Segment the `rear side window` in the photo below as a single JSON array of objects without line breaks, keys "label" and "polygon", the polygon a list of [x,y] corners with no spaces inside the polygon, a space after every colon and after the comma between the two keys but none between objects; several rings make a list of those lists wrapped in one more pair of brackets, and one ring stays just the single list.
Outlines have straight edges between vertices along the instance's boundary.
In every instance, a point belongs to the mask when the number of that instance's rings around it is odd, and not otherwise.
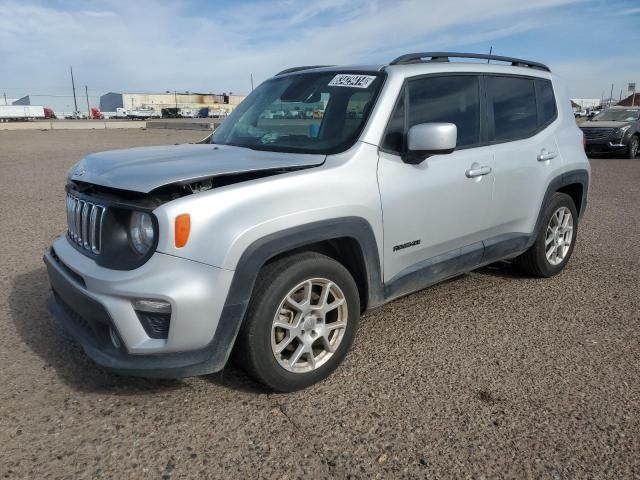
[{"label": "rear side window", "polygon": [[458,129],[457,147],[466,147],[478,145],[480,141],[480,109],[479,78],[475,75],[465,75],[463,76],[439,76],[413,80],[408,83],[409,105],[408,128],[417,124],[433,122],[443,122],[454,123]]},{"label": "rear side window", "polygon": [[536,82],[538,100],[541,116],[539,123],[541,127],[543,127],[551,123],[557,117],[557,108],[551,81],[539,79]]},{"label": "rear side window", "polygon": [[521,138],[531,135],[538,130],[538,121],[535,86],[533,79],[510,77],[486,76],[488,131],[489,141],[503,141]]}]

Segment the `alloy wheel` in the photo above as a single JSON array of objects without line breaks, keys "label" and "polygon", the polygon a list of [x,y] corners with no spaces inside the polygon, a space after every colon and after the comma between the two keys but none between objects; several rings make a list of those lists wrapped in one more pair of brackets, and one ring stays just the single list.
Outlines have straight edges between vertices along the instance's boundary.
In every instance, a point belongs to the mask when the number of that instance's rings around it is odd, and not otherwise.
[{"label": "alloy wheel", "polygon": [[344,294],[338,285],[325,278],[313,278],[304,281],[292,288],[281,302],[273,319],[271,331],[271,345],[273,354],[280,365],[288,371],[295,373],[303,373],[312,371],[323,365],[333,356],[343,339],[348,319],[348,309]]},{"label": "alloy wheel", "polygon": [[567,255],[571,246],[573,235],[573,217],[571,211],[566,207],[559,207],[552,215],[547,227],[545,239],[545,252],[547,260],[551,265],[556,266],[563,262]]}]

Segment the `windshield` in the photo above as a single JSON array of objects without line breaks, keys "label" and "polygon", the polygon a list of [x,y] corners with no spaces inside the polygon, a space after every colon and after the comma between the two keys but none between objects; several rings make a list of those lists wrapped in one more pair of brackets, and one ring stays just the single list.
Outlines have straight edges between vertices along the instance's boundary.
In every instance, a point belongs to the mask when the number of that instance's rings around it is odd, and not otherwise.
[{"label": "windshield", "polygon": [[211,143],[237,146],[259,150],[326,154],[342,152],[352,146],[362,130],[371,111],[383,81],[383,75],[378,72],[356,73],[340,73],[333,71],[291,75],[272,79],[263,83],[243,101],[213,134]]},{"label": "windshield", "polygon": [[640,115],[640,111],[636,110],[613,109],[609,109],[602,112],[595,116],[591,121],[612,121],[629,122],[638,120]]}]

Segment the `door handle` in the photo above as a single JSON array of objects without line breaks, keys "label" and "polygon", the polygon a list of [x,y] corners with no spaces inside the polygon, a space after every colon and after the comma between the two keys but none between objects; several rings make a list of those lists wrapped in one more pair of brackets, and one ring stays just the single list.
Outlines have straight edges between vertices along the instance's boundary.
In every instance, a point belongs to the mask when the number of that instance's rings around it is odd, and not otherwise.
[{"label": "door handle", "polygon": [[466,170],[465,174],[467,178],[473,178],[482,176],[490,174],[492,172],[492,168],[487,166],[472,166],[470,169]]},{"label": "door handle", "polygon": [[540,153],[537,157],[537,160],[540,162],[551,160],[557,157],[557,152],[552,152],[547,150],[543,148]]}]

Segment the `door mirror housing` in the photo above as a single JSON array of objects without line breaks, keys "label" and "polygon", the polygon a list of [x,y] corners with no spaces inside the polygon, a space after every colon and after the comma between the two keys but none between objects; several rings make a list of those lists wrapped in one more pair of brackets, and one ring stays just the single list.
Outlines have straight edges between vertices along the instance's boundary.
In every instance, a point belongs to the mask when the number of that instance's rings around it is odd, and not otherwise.
[{"label": "door mirror housing", "polygon": [[409,130],[407,136],[407,152],[402,156],[403,162],[411,164],[419,164],[429,156],[439,154],[448,154],[455,150],[457,142],[457,126],[452,123],[423,123],[412,126]]}]

